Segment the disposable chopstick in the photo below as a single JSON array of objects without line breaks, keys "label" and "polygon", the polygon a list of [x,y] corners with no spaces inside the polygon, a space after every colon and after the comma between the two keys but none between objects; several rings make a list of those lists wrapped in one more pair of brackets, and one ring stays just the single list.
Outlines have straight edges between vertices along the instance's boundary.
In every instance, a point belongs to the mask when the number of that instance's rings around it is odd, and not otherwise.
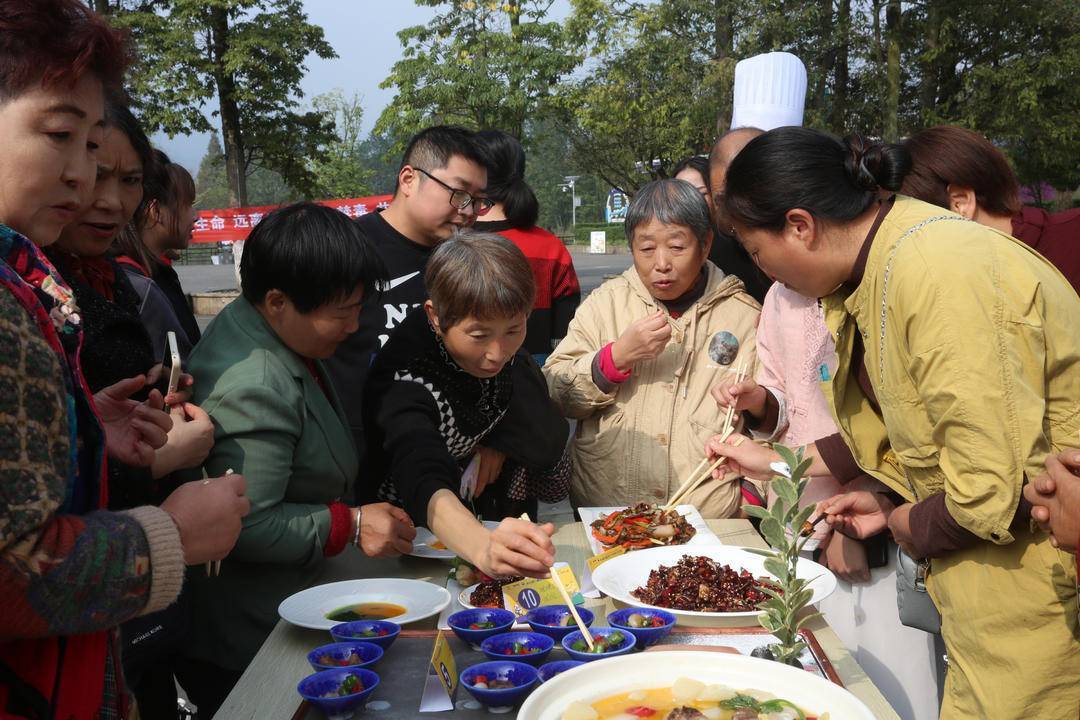
[{"label": "disposable chopstick", "polygon": [[[675,497],[672,502],[674,505],[693,492],[703,483],[711,477],[713,471],[723,463],[727,459],[726,456],[720,456],[705,472],[695,478],[695,482],[691,486],[684,490],[682,494]],[[721,437],[721,443],[731,434],[731,429],[729,426],[729,430]],[[734,442],[737,445],[743,443],[743,437],[739,436]]]},{"label": "disposable chopstick", "polygon": [[669,509],[673,504],[673,500],[679,497],[683,492],[686,487],[696,479],[703,468],[708,462],[708,458],[704,458],[690,474],[671,497],[664,507]]},{"label": "disposable chopstick", "polygon": [[589,630],[582,620],[577,610],[561,580],[556,569],[551,567],[550,574],[552,581],[558,590],[569,609],[585,640],[590,651],[594,648],[594,641]]},{"label": "disposable chopstick", "polygon": [[[221,564],[222,561],[220,560],[208,561],[205,565],[205,569],[207,577],[214,576],[220,576]],[[225,471],[226,476],[230,475],[234,473],[233,469],[230,468]]]}]

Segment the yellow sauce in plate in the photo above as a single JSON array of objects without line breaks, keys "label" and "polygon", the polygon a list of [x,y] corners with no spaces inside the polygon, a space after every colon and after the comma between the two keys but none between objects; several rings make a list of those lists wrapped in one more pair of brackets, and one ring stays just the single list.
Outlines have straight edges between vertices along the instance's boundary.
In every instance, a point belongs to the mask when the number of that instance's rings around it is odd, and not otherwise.
[{"label": "yellow sauce in plate", "polygon": [[405,607],[392,603],[370,602],[344,606],[328,613],[324,616],[329,620],[337,622],[365,621],[390,619],[404,614],[408,611]]}]

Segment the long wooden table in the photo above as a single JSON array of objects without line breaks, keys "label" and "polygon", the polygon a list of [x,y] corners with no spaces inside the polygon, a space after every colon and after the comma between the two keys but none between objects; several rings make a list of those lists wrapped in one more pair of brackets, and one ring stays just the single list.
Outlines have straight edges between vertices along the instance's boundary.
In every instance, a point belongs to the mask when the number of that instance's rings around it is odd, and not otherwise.
[{"label": "long wooden table", "polygon": [[[292,717],[300,701],[295,689],[298,682],[312,672],[305,658],[308,651],[329,641],[328,633],[296,627],[280,620],[217,714],[215,720],[255,719],[260,720],[287,719]],[[367,577],[397,577],[427,580],[443,585],[447,577],[448,565],[443,562],[407,557],[396,559],[373,559],[348,550],[328,562],[320,582],[328,582]],[[844,685],[861,700],[882,720],[899,720],[898,716],[823,619],[817,618],[808,624]],[[578,577],[582,577],[586,559],[590,553],[581,523],[569,523],[559,527],[554,537],[558,560],[570,563]],[[711,520],[707,523],[723,544],[764,548],[765,544],[746,520]],[[585,601],[599,619],[614,608],[609,598]],[[430,629],[436,627],[437,617],[411,624],[409,628]],[[451,712],[438,714],[431,717],[453,717]]]}]

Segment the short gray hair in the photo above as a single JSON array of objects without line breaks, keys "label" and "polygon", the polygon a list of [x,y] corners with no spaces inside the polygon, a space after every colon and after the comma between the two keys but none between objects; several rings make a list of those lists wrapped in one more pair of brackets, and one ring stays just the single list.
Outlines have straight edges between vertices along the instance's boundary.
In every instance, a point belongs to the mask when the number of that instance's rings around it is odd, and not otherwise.
[{"label": "short gray hair", "polygon": [[628,242],[632,247],[634,234],[638,226],[655,219],[664,225],[680,225],[688,227],[703,247],[713,231],[706,202],[696,188],[686,181],[674,179],[661,179],[646,184],[634,196],[626,212],[624,227]]}]

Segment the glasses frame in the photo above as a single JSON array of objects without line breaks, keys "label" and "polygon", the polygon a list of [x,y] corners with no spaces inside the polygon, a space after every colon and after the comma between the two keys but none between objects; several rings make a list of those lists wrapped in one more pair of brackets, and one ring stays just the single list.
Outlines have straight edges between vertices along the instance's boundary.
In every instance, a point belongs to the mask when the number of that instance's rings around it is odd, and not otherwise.
[{"label": "glasses frame", "polygon": [[[478,217],[487,214],[495,203],[489,198],[484,197],[480,198],[475,197],[465,190],[453,187],[422,168],[413,167],[418,171],[450,192],[449,204],[460,212],[465,210],[471,206]],[[456,196],[459,202],[455,202]]]}]

